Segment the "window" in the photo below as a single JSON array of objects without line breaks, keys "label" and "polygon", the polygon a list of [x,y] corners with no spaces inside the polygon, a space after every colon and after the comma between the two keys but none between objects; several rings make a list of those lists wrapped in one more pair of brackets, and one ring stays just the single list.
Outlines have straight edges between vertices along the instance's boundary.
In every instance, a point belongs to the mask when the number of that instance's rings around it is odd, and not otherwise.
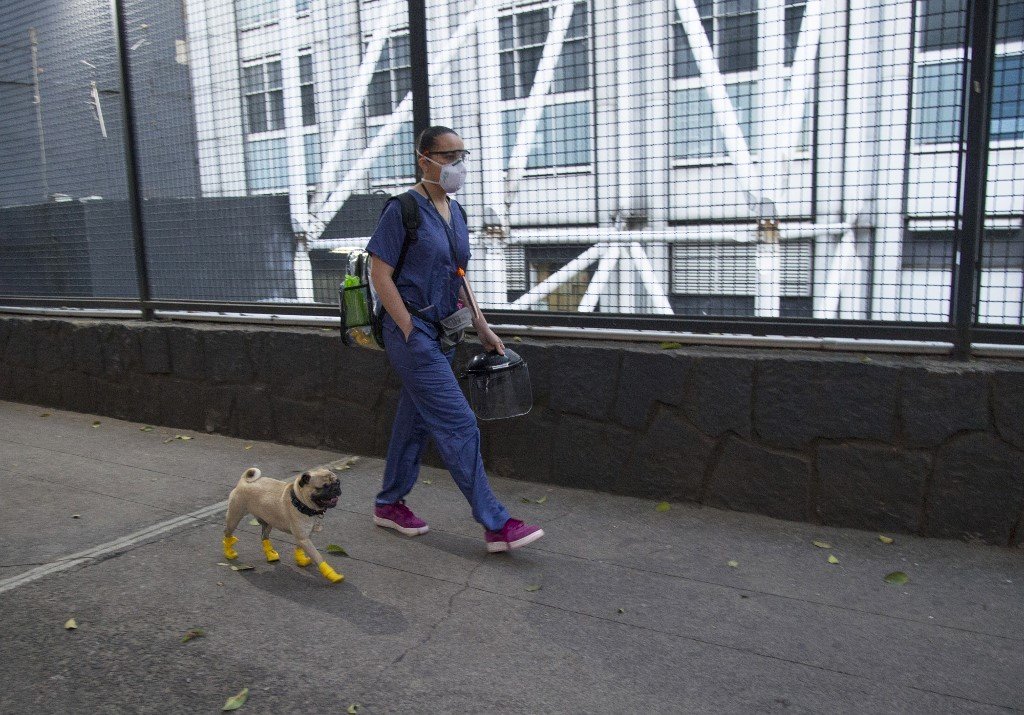
[{"label": "window", "polygon": [[[527,160],[527,169],[536,169],[563,166],[588,166],[591,162],[591,129],[590,102],[583,102],[550,105],[545,108],[541,119],[538,123],[537,131],[533,146]],[[505,158],[507,164],[513,147],[519,122],[522,116],[522,110],[503,111],[503,126]]]},{"label": "window", "polygon": [[242,67],[242,79],[245,109],[246,133],[251,134],[275,130],[284,128],[284,99],[281,66],[280,60],[276,60]]},{"label": "window", "polygon": [[[697,0],[697,9],[701,17],[705,33],[718,61],[720,71],[725,74],[756,70],[758,65],[758,25],[757,0]],[[678,19],[678,13],[674,11],[673,34],[673,78],[696,77],[699,73],[683,24]],[[803,2],[792,4],[799,9],[802,20]],[[787,21],[790,16],[787,8]]]},{"label": "window", "polygon": [[[913,138],[918,145],[959,143],[963,85],[966,0],[919,0],[918,7],[920,62],[915,69]],[[1024,55],[1020,54],[1020,44],[1024,39],[1024,0],[1000,0],[996,31],[997,45],[993,68],[993,83],[990,134],[991,141],[1024,139]]]},{"label": "window", "polygon": [[[288,190],[288,166],[287,143],[284,133],[285,125],[285,106],[281,59],[272,59],[242,66],[243,101],[246,138],[245,155],[249,190],[255,192],[271,192]],[[319,138],[317,132],[312,57],[307,50],[299,55],[299,75],[306,181],[309,186],[315,184],[319,170]]]},{"label": "window", "polygon": [[[548,36],[550,22],[553,16],[553,7],[544,8],[504,16],[499,19],[501,96],[503,100],[510,100],[529,96]],[[551,93],[562,93],[589,89],[588,11],[586,3],[575,3],[559,59],[556,65]]]},{"label": "window", "polygon": [[384,46],[368,91],[367,102],[367,112],[370,117],[384,116],[391,113],[411,90],[411,70],[409,46],[409,35],[405,34],[388,38]]},{"label": "window", "polygon": [[[402,123],[398,131],[372,165],[369,171],[371,183],[379,185],[399,183],[415,176],[415,163],[412,149],[414,142],[412,121]],[[376,136],[380,128],[371,126],[369,130],[371,134],[370,142]]]},{"label": "window", "polygon": [[300,73],[300,84],[303,124],[305,126],[311,126],[316,124],[315,97],[313,79],[313,70],[312,55],[306,54],[299,57]]},{"label": "window", "polygon": [[[699,86],[673,91],[671,138],[674,159],[697,159],[718,156],[726,153],[724,138],[715,119],[710,98],[703,87]],[[726,88],[735,109],[741,130],[748,140],[749,147],[753,152],[760,146],[754,128],[757,118],[756,103],[756,83],[752,82],[729,84]]]},{"label": "window", "polygon": [[[554,96],[553,102],[544,107],[527,160],[527,169],[587,166],[591,165],[593,140],[590,71],[589,12],[587,2],[575,2],[563,44],[555,68],[549,94]],[[536,74],[549,34],[555,8],[546,6],[499,17],[502,113],[505,159],[507,163],[512,152],[527,98],[533,89]]]},{"label": "window", "polygon": [[789,67],[793,64],[799,40],[799,35],[806,7],[806,0],[786,0],[784,27],[784,51],[785,65]]},{"label": "window", "polygon": [[[248,29],[276,22],[278,18],[278,0],[235,0],[236,23],[239,29]],[[309,13],[310,5],[310,0],[296,0],[296,14],[304,15]]]},{"label": "window", "polygon": [[[951,230],[906,230],[902,244],[901,264],[903,269],[936,270],[951,270],[954,264],[955,233]],[[981,248],[981,267],[986,270],[999,269],[1024,269],[1024,233],[1019,229],[998,229],[986,228]]]}]

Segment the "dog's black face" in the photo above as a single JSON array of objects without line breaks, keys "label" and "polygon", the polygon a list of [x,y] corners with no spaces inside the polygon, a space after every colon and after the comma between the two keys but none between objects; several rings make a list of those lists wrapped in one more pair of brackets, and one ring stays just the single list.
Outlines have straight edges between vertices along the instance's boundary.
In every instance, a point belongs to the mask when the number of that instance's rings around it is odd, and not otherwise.
[{"label": "dog's black face", "polygon": [[303,473],[298,482],[299,489],[303,490],[306,494],[306,498],[322,509],[333,508],[337,505],[341,490],[340,481],[336,475],[330,470],[322,468]]},{"label": "dog's black face", "polygon": [[337,505],[341,491],[340,481],[336,477],[333,481],[329,482],[314,492],[312,498],[315,503],[322,508],[333,508]]}]

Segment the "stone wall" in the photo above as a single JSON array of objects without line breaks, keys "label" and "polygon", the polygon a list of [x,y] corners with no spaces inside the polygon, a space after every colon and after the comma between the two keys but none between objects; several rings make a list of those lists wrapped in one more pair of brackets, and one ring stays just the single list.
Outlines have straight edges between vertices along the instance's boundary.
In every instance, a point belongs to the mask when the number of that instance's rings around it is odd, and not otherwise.
[{"label": "stone wall", "polygon": [[[528,361],[536,402],[529,416],[482,424],[484,460],[492,473],[513,478],[760,513],[779,518],[884,531],[976,539],[995,544],[1020,545],[1024,538],[1024,362],[987,360],[960,362],[936,358],[708,348],[660,349],[658,345],[506,339]],[[340,346],[336,330],[176,323],[153,323],[0,317],[0,398],[155,424],[383,456],[400,385],[382,353]],[[473,353],[470,345],[460,348],[460,362]]]}]

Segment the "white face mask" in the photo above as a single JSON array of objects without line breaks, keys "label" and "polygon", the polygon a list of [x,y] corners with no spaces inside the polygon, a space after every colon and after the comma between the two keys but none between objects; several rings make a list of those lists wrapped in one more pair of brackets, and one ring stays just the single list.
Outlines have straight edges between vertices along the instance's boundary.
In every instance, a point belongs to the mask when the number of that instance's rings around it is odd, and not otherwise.
[{"label": "white face mask", "polygon": [[467,170],[464,158],[451,164],[445,164],[443,165],[421,154],[420,156],[431,162],[440,166],[440,172],[439,181],[431,181],[424,178],[424,183],[432,183],[440,186],[446,193],[451,194],[456,193],[462,186],[464,182]]}]

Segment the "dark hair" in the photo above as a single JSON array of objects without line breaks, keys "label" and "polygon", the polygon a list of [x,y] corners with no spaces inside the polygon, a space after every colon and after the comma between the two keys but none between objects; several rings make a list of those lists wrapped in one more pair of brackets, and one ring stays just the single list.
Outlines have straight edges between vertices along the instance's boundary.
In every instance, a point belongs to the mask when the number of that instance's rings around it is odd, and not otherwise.
[{"label": "dark hair", "polygon": [[452,129],[444,126],[436,125],[423,130],[420,134],[416,144],[416,149],[421,154],[432,150],[438,138],[447,134],[458,134]]}]

